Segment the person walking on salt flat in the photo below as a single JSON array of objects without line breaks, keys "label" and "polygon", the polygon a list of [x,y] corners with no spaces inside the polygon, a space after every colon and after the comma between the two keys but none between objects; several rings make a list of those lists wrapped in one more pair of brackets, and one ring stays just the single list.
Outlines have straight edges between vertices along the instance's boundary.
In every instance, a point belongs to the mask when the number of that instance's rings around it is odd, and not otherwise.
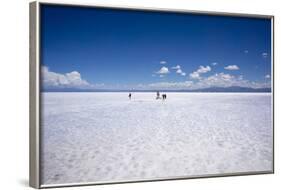
[{"label": "person walking on salt flat", "polygon": [[128,96],[131,101],[131,98],[132,94],[130,92]]},{"label": "person walking on salt flat", "polygon": [[160,92],[158,90],[156,94],[156,99],[160,99]]}]

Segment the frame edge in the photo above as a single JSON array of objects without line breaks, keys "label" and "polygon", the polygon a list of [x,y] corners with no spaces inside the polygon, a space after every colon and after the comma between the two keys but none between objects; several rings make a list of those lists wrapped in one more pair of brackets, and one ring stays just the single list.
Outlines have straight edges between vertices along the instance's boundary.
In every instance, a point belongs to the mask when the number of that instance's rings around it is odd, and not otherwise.
[{"label": "frame edge", "polygon": [[262,14],[234,12],[212,11],[202,11],[194,9],[171,8],[158,7],[148,6],[131,6],[127,5],[109,4],[96,3],[76,2],[70,2],[63,0],[56,0],[52,1],[48,0],[37,0],[39,4],[45,5],[49,5],[79,7],[87,7],[98,8],[111,9],[124,10],[139,11],[158,12],[179,13],[187,13],[201,15],[222,16],[238,17],[253,18],[271,19],[271,18],[275,16],[271,14]]},{"label": "frame edge", "polygon": [[39,114],[38,116],[39,106],[38,90],[39,78],[38,71],[39,65],[39,61],[37,52],[38,46],[38,2],[34,1],[35,2],[30,2],[29,7],[29,86],[30,84],[29,91],[29,186],[36,188],[40,188],[40,184],[39,155]]}]

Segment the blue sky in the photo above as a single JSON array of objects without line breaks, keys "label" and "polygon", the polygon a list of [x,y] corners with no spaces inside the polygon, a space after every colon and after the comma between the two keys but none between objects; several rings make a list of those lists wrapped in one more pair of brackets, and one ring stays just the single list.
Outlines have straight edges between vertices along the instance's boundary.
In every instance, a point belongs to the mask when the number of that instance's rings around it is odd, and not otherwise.
[{"label": "blue sky", "polygon": [[240,86],[257,88],[270,87],[271,76],[271,19],[259,19],[253,18],[231,17],[168,13],[89,8],[65,6],[44,5],[41,9],[41,57],[43,86],[47,88],[86,88],[109,89],[191,89],[217,86],[221,87]]}]

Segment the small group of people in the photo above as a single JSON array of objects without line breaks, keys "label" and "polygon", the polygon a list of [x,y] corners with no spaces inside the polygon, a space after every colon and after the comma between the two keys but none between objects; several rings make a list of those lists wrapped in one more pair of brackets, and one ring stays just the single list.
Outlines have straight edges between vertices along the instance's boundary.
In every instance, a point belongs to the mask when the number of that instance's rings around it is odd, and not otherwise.
[{"label": "small group of people", "polygon": [[[165,100],[167,99],[167,95],[166,94],[162,94],[162,98],[160,97],[160,93],[158,90],[156,93],[156,99],[160,99]],[[132,93],[129,93],[128,98],[129,96],[130,101],[132,97]]]},{"label": "small group of people", "polygon": [[[158,90],[156,94],[156,99],[161,99],[160,94],[160,92]],[[162,94],[162,100],[164,100],[168,97],[167,96],[166,94]]]}]

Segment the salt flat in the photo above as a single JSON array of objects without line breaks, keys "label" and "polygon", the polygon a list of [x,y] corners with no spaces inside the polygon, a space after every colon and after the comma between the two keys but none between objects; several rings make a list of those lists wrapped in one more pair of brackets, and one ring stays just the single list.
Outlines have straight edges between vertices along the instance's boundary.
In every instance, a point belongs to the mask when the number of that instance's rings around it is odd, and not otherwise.
[{"label": "salt flat", "polygon": [[128,180],[175,177],[242,172],[265,171],[272,170],[272,142],[271,93],[167,93],[167,101],[155,100],[155,93],[133,93],[132,100],[128,100],[128,93],[42,93],[42,140],[42,152],[41,163],[43,184],[52,184]]}]

